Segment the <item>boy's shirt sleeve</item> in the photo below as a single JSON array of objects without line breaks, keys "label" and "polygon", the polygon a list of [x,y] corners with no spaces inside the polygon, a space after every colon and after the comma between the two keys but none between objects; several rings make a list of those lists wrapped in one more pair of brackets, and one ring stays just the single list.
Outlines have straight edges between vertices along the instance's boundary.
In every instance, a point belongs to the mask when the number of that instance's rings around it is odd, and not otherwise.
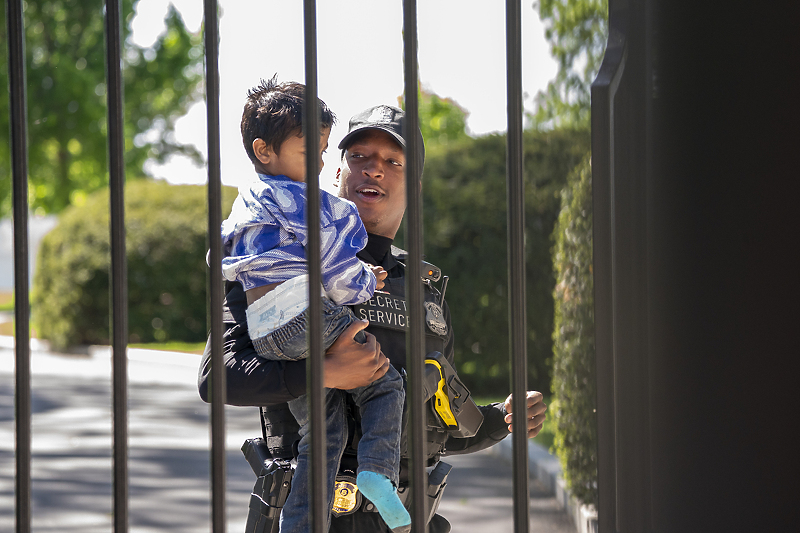
[{"label": "boy's shirt sleeve", "polygon": [[364,263],[355,257],[367,244],[367,233],[359,216],[356,206],[351,202],[322,191],[321,198],[322,215],[321,226],[321,256],[323,285],[327,295],[338,305],[352,305],[361,303],[371,298],[375,290],[377,281],[371,269]]},{"label": "boy's shirt sleeve", "polygon": [[[259,180],[240,190],[229,217],[222,224],[223,253],[222,270],[226,279],[240,282],[246,291],[266,284],[281,282],[307,273],[306,247],[308,239],[305,217],[306,185],[285,178],[269,183]],[[372,271],[355,256],[367,243],[367,234],[354,204],[321,190],[321,207],[320,222],[322,283],[327,294],[337,305],[351,305],[364,302],[373,295],[376,285],[376,279]]]},{"label": "boy's shirt sleeve", "polygon": [[246,290],[267,284],[280,282],[305,273],[305,245],[307,241],[307,233],[305,225],[305,184],[296,184],[287,178],[283,181],[275,178],[277,183],[271,184],[258,180],[240,189],[240,193],[233,205],[230,216],[223,222],[221,231],[223,246],[222,272],[225,278],[231,281],[239,281]]}]

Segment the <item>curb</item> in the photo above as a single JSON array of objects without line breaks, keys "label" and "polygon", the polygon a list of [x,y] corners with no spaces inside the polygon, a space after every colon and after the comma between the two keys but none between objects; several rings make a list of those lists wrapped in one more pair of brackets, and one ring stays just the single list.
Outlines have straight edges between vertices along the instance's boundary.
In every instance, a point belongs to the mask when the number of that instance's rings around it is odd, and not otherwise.
[{"label": "curb", "polygon": [[[528,459],[530,476],[540,482],[551,496],[555,496],[560,506],[572,519],[578,533],[598,533],[597,511],[593,505],[586,505],[571,495],[563,478],[560,463],[557,457],[549,453],[547,449],[533,441],[528,440]],[[512,461],[513,445],[511,438],[506,438],[491,448],[494,454],[502,457],[508,461]]]},{"label": "curb", "polygon": [[[65,353],[51,351],[48,342],[30,338],[30,370],[32,375],[60,375],[67,376],[109,378],[112,374],[112,347],[103,345],[81,346]],[[128,347],[127,352],[127,379],[129,383],[156,384],[196,384],[201,356],[196,354]],[[2,357],[0,361],[0,372],[14,373],[15,361],[13,357]],[[15,347],[15,337],[0,335],[0,350],[12,351]]]}]

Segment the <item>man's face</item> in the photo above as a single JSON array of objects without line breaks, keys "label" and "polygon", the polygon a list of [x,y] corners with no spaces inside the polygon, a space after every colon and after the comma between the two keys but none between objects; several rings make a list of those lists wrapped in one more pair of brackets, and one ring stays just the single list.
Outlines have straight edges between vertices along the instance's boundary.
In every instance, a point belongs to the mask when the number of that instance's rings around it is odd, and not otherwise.
[{"label": "man's face", "polygon": [[355,203],[367,232],[391,238],[394,238],[403,218],[406,205],[406,192],[404,172],[405,156],[403,148],[388,134],[379,130],[367,130],[359,136],[346,148],[339,175],[339,196]]},{"label": "man's face", "polygon": [[[254,151],[261,165],[256,167],[258,171],[272,176],[283,175],[297,182],[306,182],[306,144],[305,139],[301,134],[289,136],[281,145],[279,153],[276,153],[259,138],[254,143]],[[321,128],[318,159],[320,172],[324,164],[322,154],[327,150],[330,128]]]}]

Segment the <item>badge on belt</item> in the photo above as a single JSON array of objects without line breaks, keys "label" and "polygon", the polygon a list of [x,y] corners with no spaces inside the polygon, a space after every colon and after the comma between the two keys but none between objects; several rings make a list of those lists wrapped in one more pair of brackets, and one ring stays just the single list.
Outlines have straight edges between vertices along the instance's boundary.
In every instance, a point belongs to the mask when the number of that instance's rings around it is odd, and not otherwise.
[{"label": "badge on belt", "polygon": [[331,510],[335,516],[341,516],[349,514],[355,511],[361,503],[362,497],[355,483],[348,477],[343,478],[338,475],[335,484],[333,501]]}]

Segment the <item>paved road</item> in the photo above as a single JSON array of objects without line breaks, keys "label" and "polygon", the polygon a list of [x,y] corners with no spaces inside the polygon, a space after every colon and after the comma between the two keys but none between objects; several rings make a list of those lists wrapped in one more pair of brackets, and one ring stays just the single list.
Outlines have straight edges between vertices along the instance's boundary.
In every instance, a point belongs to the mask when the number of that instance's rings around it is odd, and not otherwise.
[{"label": "paved road", "polygon": [[[33,528],[34,532],[89,533],[112,531],[111,422],[110,357],[106,351],[82,356],[59,356],[35,350],[32,357],[33,502]],[[134,533],[174,532],[181,533],[210,531],[210,507],[208,406],[198,398],[195,383],[198,356],[131,350],[129,357],[129,420],[130,530]],[[450,519],[457,533],[477,531],[495,533],[512,532],[511,468],[508,463],[484,453],[447,459],[455,466],[440,511]],[[243,531],[249,492],[255,479],[238,449],[244,438],[258,434],[258,416],[255,408],[226,407],[228,460],[227,498],[228,532]],[[13,353],[6,338],[0,340],[0,531],[14,531],[14,408]],[[575,529],[552,497],[545,495],[534,485],[532,492],[532,532],[574,533]]]}]

